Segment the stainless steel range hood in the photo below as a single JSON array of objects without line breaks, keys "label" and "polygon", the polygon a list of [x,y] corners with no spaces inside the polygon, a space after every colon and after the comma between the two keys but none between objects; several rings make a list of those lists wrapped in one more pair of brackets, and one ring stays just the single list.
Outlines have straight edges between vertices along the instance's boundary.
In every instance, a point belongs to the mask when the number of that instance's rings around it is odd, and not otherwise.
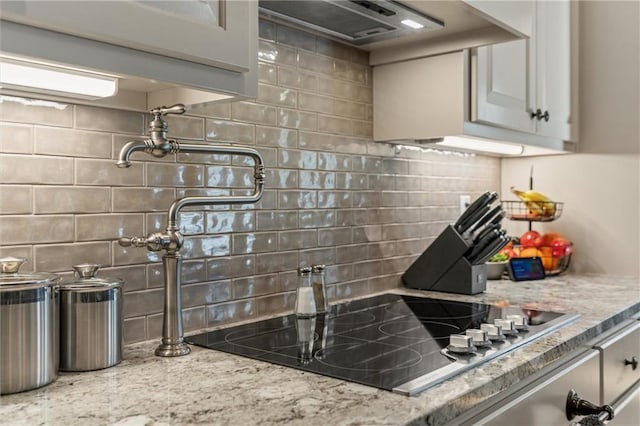
[{"label": "stainless steel range hood", "polygon": [[393,1],[383,0],[316,0],[282,1],[260,0],[259,7],[262,14],[287,21],[340,39],[357,46],[381,41],[421,32],[443,28],[444,23]]}]

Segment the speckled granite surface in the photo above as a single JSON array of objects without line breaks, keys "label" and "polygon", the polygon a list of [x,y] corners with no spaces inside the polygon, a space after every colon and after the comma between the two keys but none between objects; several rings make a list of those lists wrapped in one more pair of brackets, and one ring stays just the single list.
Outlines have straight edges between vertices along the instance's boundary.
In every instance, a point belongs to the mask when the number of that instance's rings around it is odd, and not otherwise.
[{"label": "speckled granite surface", "polygon": [[475,296],[409,291],[429,297],[489,303],[504,302],[537,304],[540,309],[579,313],[580,320],[513,353],[469,371],[424,392],[417,397],[407,397],[368,387],[197,347],[189,356],[172,359],[157,358],[152,355],[156,342],[133,345],[125,348],[125,360],[118,366],[97,372],[61,374],[57,381],[46,387],[28,392],[0,397],[0,424],[66,425],[79,424],[155,425],[196,423],[205,424],[283,424],[294,425],[337,424],[397,425],[409,423],[442,424],[536,371],[555,359],[640,311],[640,284],[637,278],[619,278],[596,276],[563,276],[536,282],[490,281],[486,293]]}]

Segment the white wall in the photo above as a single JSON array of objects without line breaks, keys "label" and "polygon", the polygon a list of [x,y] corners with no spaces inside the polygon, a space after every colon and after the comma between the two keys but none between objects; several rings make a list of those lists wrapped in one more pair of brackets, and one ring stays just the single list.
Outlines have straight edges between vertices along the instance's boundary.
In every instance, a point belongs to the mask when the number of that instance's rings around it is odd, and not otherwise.
[{"label": "white wall", "polygon": [[[534,165],[534,187],[555,200],[565,202],[565,211],[559,221],[534,225],[536,230],[561,232],[574,242],[575,252],[572,258],[572,270],[576,272],[590,272],[640,276],[640,66],[640,2],[581,1],[579,12],[580,19],[579,82],[579,154],[563,156],[520,159],[506,159],[502,161],[502,190],[504,199],[516,199],[509,192],[509,186],[527,189],[530,165]],[[506,227],[514,236],[525,230],[526,224],[510,222]]]}]

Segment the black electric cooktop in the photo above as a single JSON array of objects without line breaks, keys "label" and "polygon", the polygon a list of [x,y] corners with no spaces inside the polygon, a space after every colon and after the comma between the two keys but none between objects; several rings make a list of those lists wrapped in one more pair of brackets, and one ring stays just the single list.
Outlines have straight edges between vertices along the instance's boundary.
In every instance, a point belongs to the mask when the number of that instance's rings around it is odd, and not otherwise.
[{"label": "black electric cooktop", "polygon": [[[214,331],[184,338],[188,343],[319,374],[410,395],[414,395],[453,376],[521,346],[577,319],[577,315],[537,311],[517,306],[498,306],[433,299],[393,294],[384,294],[333,306],[328,314],[303,319],[290,315]],[[464,334],[466,329],[479,328],[481,323],[493,323],[494,319],[514,314],[522,315],[529,320],[529,331],[523,331],[471,354],[460,355],[447,351],[451,334]]]}]

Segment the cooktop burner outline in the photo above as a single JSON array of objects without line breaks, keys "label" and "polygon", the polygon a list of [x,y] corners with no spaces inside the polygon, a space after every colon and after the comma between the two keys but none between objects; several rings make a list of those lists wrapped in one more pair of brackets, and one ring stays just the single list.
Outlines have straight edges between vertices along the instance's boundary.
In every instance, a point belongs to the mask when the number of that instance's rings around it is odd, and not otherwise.
[{"label": "cooktop burner outline", "polygon": [[459,355],[448,352],[449,334],[463,334],[468,328],[479,328],[480,324],[515,313],[526,315],[526,310],[518,306],[501,307],[478,303],[451,301],[388,293],[331,306],[330,313],[307,320],[298,320],[293,314],[213,331],[184,338],[188,343],[306,371],[376,387],[408,395],[414,395],[460,373],[515,349],[576,320],[578,315],[536,311],[536,318],[542,324],[532,324],[528,333],[520,333],[502,342],[497,342],[471,355]]}]

